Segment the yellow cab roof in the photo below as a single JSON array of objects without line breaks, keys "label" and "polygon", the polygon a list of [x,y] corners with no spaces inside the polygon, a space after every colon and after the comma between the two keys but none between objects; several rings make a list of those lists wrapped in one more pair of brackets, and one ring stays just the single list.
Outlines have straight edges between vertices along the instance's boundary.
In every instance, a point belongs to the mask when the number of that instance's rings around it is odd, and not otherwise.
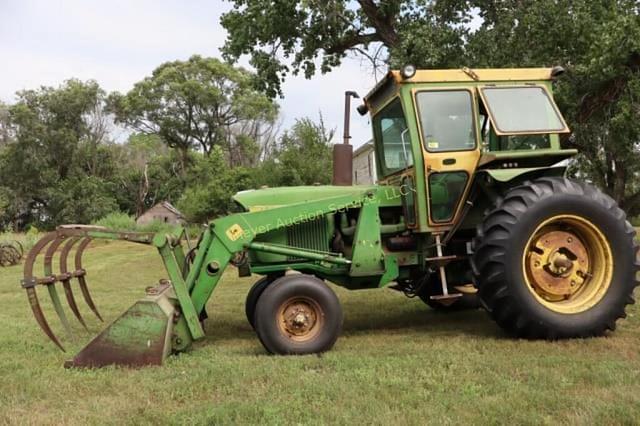
[{"label": "yellow cab roof", "polygon": [[417,70],[414,76],[408,79],[403,78],[399,70],[392,70],[365,96],[365,100],[373,95],[377,90],[390,81],[399,84],[434,83],[463,82],[469,82],[534,81],[553,80],[552,74],[553,68],[510,68],[498,69],[462,68],[460,69],[450,69],[444,70],[428,69]]}]

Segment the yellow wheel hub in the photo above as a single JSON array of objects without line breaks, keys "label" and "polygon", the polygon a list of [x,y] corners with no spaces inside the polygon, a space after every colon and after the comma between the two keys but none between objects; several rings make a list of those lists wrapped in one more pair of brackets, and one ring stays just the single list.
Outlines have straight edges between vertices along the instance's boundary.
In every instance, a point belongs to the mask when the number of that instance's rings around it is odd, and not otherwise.
[{"label": "yellow wheel hub", "polygon": [[594,224],[582,217],[570,215],[562,215],[550,218],[539,225],[528,242],[523,258],[523,267],[528,288],[543,305],[556,312],[569,314],[586,311],[602,299],[609,287],[613,271],[613,258],[610,246],[604,235]]},{"label": "yellow wheel hub", "polygon": [[321,329],[324,323],[324,317],[323,312],[317,302],[311,299],[303,297],[294,297],[284,302],[280,307],[278,311],[278,325],[281,332],[292,340],[302,342],[311,340],[317,336]]}]

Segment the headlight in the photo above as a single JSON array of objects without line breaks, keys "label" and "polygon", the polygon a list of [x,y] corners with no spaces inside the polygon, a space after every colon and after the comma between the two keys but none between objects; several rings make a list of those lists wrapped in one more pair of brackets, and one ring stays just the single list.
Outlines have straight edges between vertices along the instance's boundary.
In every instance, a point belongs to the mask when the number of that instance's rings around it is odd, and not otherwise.
[{"label": "headlight", "polygon": [[417,70],[415,65],[410,64],[406,64],[403,68],[402,67],[401,74],[404,79],[408,79],[412,78],[415,74]]}]

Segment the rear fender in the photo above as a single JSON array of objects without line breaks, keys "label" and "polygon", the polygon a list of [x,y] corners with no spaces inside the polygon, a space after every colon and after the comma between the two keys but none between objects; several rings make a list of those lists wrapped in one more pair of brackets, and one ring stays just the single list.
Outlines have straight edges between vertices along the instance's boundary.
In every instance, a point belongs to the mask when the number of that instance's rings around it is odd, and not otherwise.
[{"label": "rear fender", "polygon": [[475,195],[471,201],[473,205],[463,220],[460,229],[473,230],[477,224],[481,222],[487,209],[491,209],[505,192],[512,188],[523,184],[524,182],[543,177],[556,176],[565,176],[567,166],[562,166],[531,168],[497,169],[490,169],[480,170],[476,173],[473,192]]},{"label": "rear fender", "polygon": [[518,185],[528,180],[536,179],[541,177],[558,176],[565,176],[567,165],[561,166],[546,167],[530,168],[500,169],[490,169],[478,171],[476,176],[482,180],[487,181],[492,181],[499,184],[511,186]]}]

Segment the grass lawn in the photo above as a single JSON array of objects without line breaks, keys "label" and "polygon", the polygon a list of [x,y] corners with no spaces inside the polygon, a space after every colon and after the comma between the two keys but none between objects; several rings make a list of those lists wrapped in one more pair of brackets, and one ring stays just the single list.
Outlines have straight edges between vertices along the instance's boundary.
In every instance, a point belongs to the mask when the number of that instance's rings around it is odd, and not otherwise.
[{"label": "grass lawn", "polygon": [[[61,365],[90,338],[76,323],[76,341],[64,336],[57,318],[46,302],[48,320],[69,351],[62,354],[38,328],[19,283],[21,266],[0,269],[0,424],[150,424],[165,423],[212,424],[224,423],[457,424],[463,423],[556,424],[640,423],[640,310],[636,304],[628,309],[628,319],[619,322],[618,331],[604,338],[555,342],[536,342],[508,339],[483,311],[448,314],[435,312],[416,299],[408,299],[391,289],[353,292],[336,288],[345,313],[344,331],[333,350],[321,356],[283,357],[267,355],[244,317],[244,297],[255,278],[238,279],[235,271],[229,270],[210,301],[207,337],[190,352],[170,359],[163,367],[138,369],[65,370]],[[86,256],[89,284],[97,304],[106,321],[111,321],[144,293],[144,288],[165,275],[158,255],[150,248],[113,242],[94,247]],[[98,332],[103,326],[82,303],[81,309],[92,332]],[[46,292],[40,289],[41,301],[48,302]]]}]

